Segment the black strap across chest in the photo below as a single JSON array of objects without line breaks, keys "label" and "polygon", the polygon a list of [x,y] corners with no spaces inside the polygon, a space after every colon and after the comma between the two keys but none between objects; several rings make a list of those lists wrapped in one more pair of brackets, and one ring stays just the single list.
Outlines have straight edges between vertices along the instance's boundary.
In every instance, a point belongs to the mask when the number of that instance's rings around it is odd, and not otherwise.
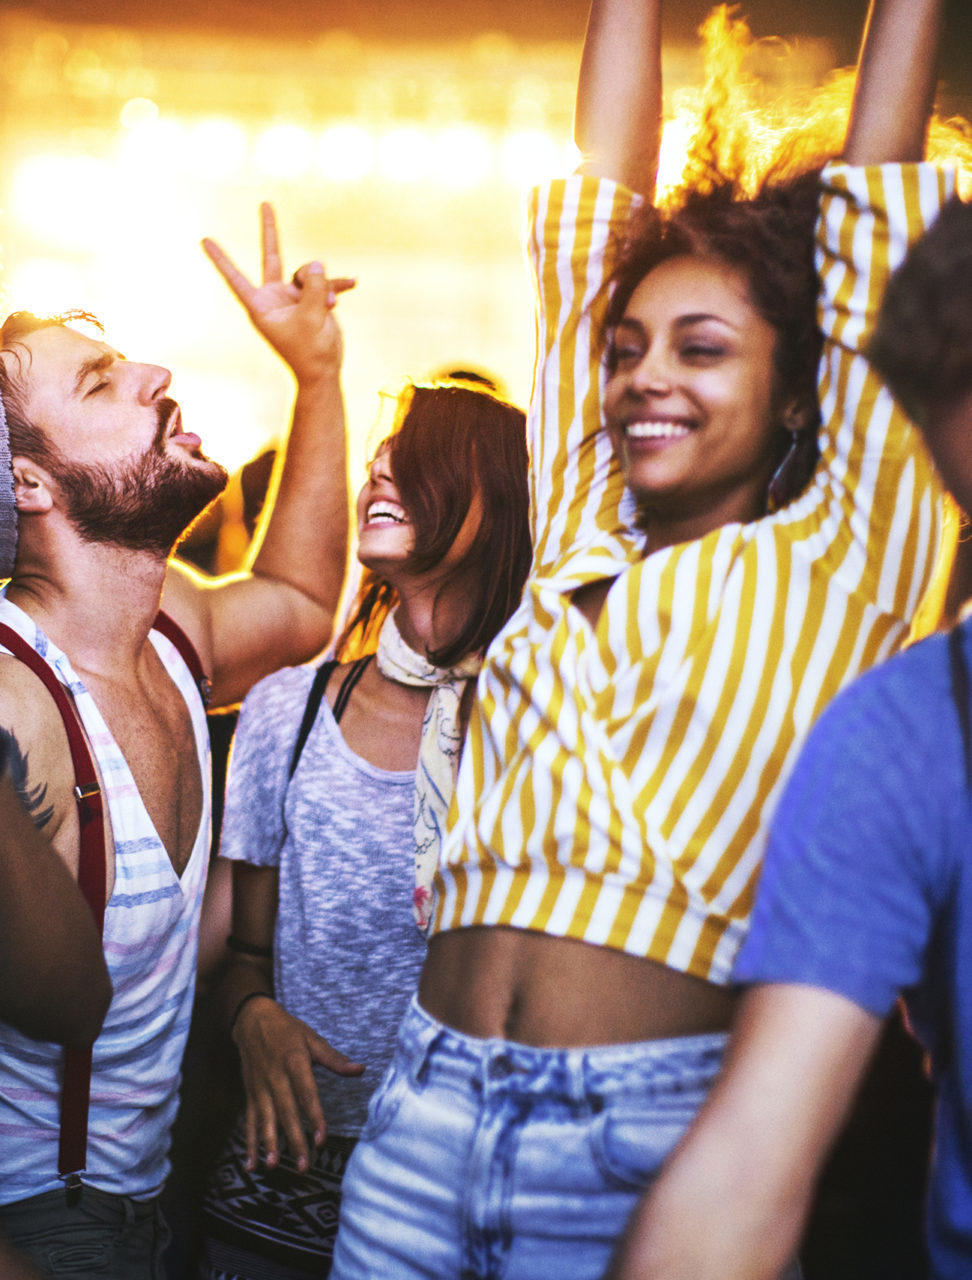
[{"label": "black strap across chest", "polygon": [[[56,704],[68,738],[75,781],[74,790],[80,826],[78,884],[94,918],[100,937],[103,932],[107,877],[104,803],[93,758],[76,708],[53,670],[28,642],[9,626],[0,622],[0,644],[32,670],[44,684]],[[58,1172],[67,1185],[69,1199],[73,1199],[80,1191],[80,1175],[86,1167],[86,1158],[92,1048],[66,1048],[61,1096]],[[194,646],[175,621],[160,611],[152,625],[173,643],[197,683],[205,704],[211,687]]]},{"label": "black strap across chest", "polygon": [[[290,763],[288,778],[292,778],[295,772],[306,742],[316,720],[322,699],[331,676],[339,664],[334,660],[328,660],[321,664],[315,673],[309,692]],[[357,660],[351,664],[342,682],[332,710],[335,722],[339,723],[352,693],[373,656],[369,654]]]}]

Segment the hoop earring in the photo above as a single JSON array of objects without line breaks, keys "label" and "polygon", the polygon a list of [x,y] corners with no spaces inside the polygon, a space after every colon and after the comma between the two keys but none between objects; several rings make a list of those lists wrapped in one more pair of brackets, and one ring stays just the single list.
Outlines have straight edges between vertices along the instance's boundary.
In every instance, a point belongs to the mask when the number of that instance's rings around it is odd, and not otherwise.
[{"label": "hoop earring", "polygon": [[800,432],[788,431],[790,442],[782,459],[772,474],[767,491],[767,511],[771,514],[781,509],[793,497],[791,472],[797,458],[800,442]]}]

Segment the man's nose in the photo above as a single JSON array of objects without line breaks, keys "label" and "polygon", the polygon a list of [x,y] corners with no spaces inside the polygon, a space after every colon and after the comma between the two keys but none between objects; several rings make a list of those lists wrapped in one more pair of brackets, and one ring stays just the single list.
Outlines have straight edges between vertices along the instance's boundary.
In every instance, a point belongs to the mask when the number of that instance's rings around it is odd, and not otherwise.
[{"label": "man's nose", "polygon": [[148,365],[138,365],[137,369],[138,389],[139,399],[146,404],[153,403],[165,395],[171,383],[172,376],[170,371],[160,366]]}]

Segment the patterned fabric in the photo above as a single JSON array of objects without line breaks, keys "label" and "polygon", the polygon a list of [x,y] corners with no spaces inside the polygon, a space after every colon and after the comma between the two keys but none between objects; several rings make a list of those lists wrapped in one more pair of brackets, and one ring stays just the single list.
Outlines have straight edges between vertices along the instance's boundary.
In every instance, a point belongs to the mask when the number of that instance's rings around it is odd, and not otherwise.
[{"label": "patterned fabric", "polygon": [[[150,640],[190,710],[204,791],[199,829],[189,861],[180,880],[144,806],[128,766],[92,698],[66,658],[23,611],[2,598],[0,619],[15,629],[46,660],[73,697],[101,773],[114,844],[115,882],[105,912],[104,949],[114,993],[104,1026],[94,1045],[86,1181],[103,1191],[144,1199],[158,1193],[167,1173],[169,1133],[177,1108],[180,1069],[193,1002],[199,913],[207,871],[210,830],[210,778],[209,743],[204,708],[191,674],[171,642],[153,630]],[[56,1045],[34,1041],[3,1025],[0,1035],[0,1204],[60,1188],[57,1172],[59,1080],[63,1051]]]},{"label": "patterned fabric", "polygon": [[[854,169],[837,163],[824,170],[816,263],[823,280],[818,315],[826,339],[818,385],[823,419],[820,462],[807,492],[779,513],[640,558],[620,477],[601,423],[600,361],[606,280],[615,261],[634,199],[606,181],[576,178],[551,184],[533,196],[530,245],[539,296],[539,356],[530,419],[536,556],[521,605],[487,652],[458,781],[454,820],[443,850],[433,931],[483,924],[522,927],[617,948],[723,984],[746,928],[765,841],[766,822],[809,726],[838,689],[900,645],[935,568],[942,540],[941,487],[916,432],[876,378],[863,354],[886,280],[911,240],[934,218],[952,183],[929,165]],[[571,593],[586,582],[614,578],[595,628],[571,604]]]},{"label": "patterned fabric", "polygon": [[222,857],[279,870],[274,933],[274,992],[281,1005],[367,1069],[360,1077],[339,1077],[318,1065],[314,1074],[328,1127],[328,1142],[307,1175],[300,1175],[285,1157],[276,1171],[244,1171],[240,1127],[217,1165],[206,1196],[203,1226],[206,1263],[200,1274],[210,1279],[289,1280],[308,1271],[323,1276],[331,1259],[344,1162],[365,1120],[369,1100],[391,1060],[396,1031],[417,984],[426,949],[425,938],[414,927],[408,907],[413,891],[413,819],[415,772],[382,770],[354,753],[346,744],[326,698],[322,701],[292,779],[288,775],[294,744],[315,673],[311,668],[284,668],[256,684],[243,703],[231,760],[221,844]]},{"label": "patterned fabric", "polygon": [[469,656],[454,668],[446,669],[437,667],[407,645],[400,635],[393,610],[385,619],[380,633],[376,658],[379,669],[387,678],[406,685],[431,687],[432,691],[423,720],[416,777],[414,820],[415,859],[415,887],[413,899],[413,913],[417,926],[424,931],[428,925],[432,909],[431,888],[438,861],[462,746],[460,704],[466,682],[478,674],[481,664],[479,656]]},{"label": "patterned fabric", "polygon": [[276,1169],[246,1170],[246,1138],[239,1124],[217,1166],[204,1204],[204,1260],[199,1269],[200,1280],[292,1280],[307,1276],[324,1277],[329,1270],[338,1223],[341,1183],[355,1140],[330,1135],[306,1172],[300,1173],[285,1150]]},{"label": "patterned fabric", "polygon": [[417,983],[426,950],[425,938],[414,927],[409,909],[413,883],[412,819],[416,773],[378,768],[350,750],[324,698],[292,779],[288,777],[293,746],[314,674],[312,668],[284,668],[259,682],[244,700],[231,757],[220,853],[228,859],[278,868],[277,912],[274,927],[274,991],[279,1004],[367,1069],[361,1077],[339,1077],[319,1066],[314,1071],[329,1132],[356,1137],[365,1119],[369,1099],[391,1059],[396,1029]]}]

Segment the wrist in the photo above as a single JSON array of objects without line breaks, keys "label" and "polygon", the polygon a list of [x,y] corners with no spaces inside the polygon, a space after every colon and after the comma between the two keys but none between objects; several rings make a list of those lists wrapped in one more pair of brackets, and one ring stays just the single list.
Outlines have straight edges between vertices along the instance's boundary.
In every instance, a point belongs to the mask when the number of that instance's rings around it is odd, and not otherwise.
[{"label": "wrist", "polygon": [[242,996],[237,1003],[230,1017],[228,1024],[228,1034],[232,1039],[241,1015],[246,1007],[260,997],[271,1000],[275,999],[271,993],[263,990],[253,990]]},{"label": "wrist", "polygon": [[340,358],[291,368],[297,383],[298,393],[303,395],[316,394],[332,394],[340,385],[341,363]]}]

